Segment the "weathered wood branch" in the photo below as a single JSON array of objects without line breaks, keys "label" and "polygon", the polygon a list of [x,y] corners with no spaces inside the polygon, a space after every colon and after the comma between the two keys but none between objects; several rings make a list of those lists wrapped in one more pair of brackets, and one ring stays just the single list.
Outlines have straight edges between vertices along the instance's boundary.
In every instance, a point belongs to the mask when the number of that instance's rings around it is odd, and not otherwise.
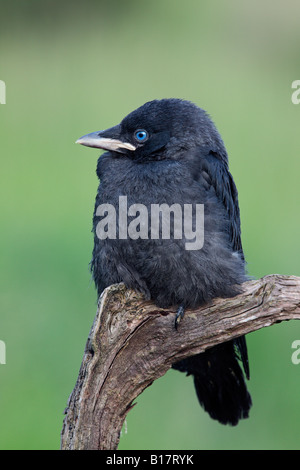
[{"label": "weathered wood branch", "polygon": [[300,277],[291,276],[269,275],[259,280],[246,282],[243,286],[243,293],[231,299],[216,299],[209,304],[194,310],[187,310],[177,331],[174,327],[175,310],[163,310],[144,300],[142,295],[126,288],[123,284],[114,285],[106,289],[100,299],[97,313],[88,338],[77,382],[67,405],[61,439],[61,449],[91,449],[111,450],[117,448],[123,423],[137,396],[156,379],[164,375],[174,362],[207,349],[218,344],[284,320],[300,319]]}]

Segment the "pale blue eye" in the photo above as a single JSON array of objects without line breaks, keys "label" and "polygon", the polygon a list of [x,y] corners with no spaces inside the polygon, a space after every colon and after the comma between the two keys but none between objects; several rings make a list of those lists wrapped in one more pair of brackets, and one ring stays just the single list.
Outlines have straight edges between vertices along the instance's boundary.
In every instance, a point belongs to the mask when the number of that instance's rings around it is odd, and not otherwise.
[{"label": "pale blue eye", "polygon": [[139,142],[143,142],[147,140],[148,136],[148,135],[147,131],[140,129],[136,131],[135,131],[134,135],[135,139]]}]

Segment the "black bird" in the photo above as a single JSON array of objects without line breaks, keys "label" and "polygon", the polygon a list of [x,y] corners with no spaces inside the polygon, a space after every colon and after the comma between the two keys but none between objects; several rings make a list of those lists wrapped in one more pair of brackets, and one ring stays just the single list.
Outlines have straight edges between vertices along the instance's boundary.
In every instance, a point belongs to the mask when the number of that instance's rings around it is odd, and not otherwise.
[{"label": "black bird", "polygon": [[[130,288],[137,289],[163,309],[174,305],[178,308],[175,327],[182,317],[185,308],[199,306],[216,297],[233,297],[240,291],[240,286],[247,278],[241,241],[240,220],[237,189],[228,168],[228,156],[222,140],[215,126],[205,111],[188,101],[177,99],[162,99],[148,102],[128,115],[115,127],[83,136],[77,142],[83,145],[109,150],[98,159],[97,174],[100,180],[93,219],[94,245],[91,268],[99,296],[104,288],[115,283],[123,282]],[[197,395],[200,403],[212,418],[224,424],[236,425],[240,419],[248,417],[251,401],[239,362],[242,361],[245,374],[249,380],[249,369],[245,337],[240,337],[174,364],[173,368],[193,375]],[[145,216],[145,208],[150,215],[152,205],[166,204],[172,209],[189,205],[192,209],[189,222],[194,233],[197,226],[195,211],[197,205],[204,207],[204,242],[196,249],[187,249],[188,238],[184,232],[180,239],[175,229],[176,218],[175,211],[170,210],[170,237],[163,237],[160,225],[159,235],[153,238],[151,230],[151,215]],[[134,215],[144,216],[135,221],[135,228],[131,235],[121,226],[122,210],[119,197],[126,197],[127,208],[135,203],[135,211],[127,214],[127,222],[134,222]],[[116,212],[108,214],[112,206]]]}]

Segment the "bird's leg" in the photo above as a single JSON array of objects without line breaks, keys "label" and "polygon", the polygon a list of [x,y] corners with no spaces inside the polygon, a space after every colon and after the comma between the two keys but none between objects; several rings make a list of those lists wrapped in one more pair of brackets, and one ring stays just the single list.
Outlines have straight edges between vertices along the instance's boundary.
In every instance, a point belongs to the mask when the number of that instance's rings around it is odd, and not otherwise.
[{"label": "bird's leg", "polygon": [[175,327],[176,331],[180,322],[183,318],[184,317],[185,309],[183,305],[180,305],[177,311],[175,319]]}]

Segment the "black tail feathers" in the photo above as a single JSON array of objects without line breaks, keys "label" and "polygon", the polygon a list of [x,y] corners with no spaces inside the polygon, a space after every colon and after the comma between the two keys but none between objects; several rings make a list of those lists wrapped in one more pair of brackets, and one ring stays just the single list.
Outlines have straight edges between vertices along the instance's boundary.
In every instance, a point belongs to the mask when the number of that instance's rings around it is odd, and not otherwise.
[{"label": "black tail feathers", "polygon": [[208,412],[211,417],[223,424],[237,425],[240,419],[247,418],[252,404],[251,398],[246,386],[243,372],[237,360],[242,359],[247,378],[249,378],[249,372],[245,339],[243,337],[236,342],[231,341],[214,347],[206,351],[173,364],[173,368],[182,372],[193,375],[196,392],[200,403],[204,410]]}]

